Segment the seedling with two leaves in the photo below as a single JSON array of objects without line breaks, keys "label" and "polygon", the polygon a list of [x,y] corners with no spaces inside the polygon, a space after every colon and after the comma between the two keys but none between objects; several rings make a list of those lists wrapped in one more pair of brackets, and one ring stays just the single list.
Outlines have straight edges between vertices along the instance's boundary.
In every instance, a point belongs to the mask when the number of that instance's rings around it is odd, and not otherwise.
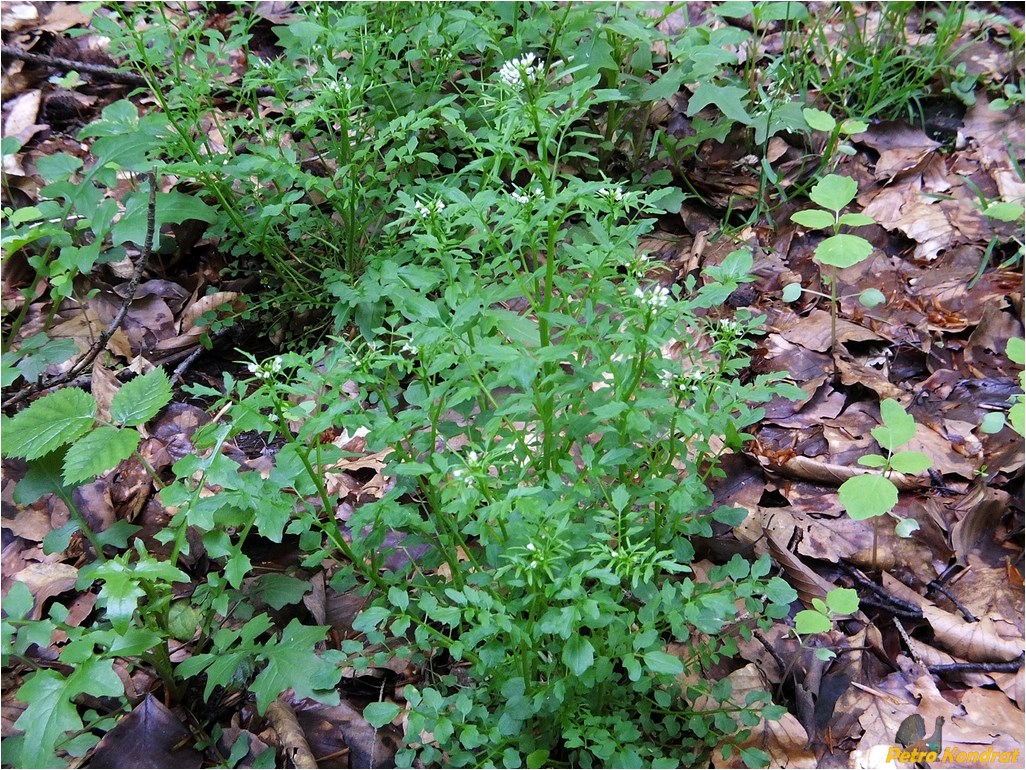
[{"label": "seedling with two leaves", "polygon": [[[882,425],[872,429],[871,433],[881,447],[888,452],[886,456],[874,453],[863,455],[858,462],[863,466],[881,469],[881,474],[869,474],[853,476],[845,481],[839,488],[839,499],[849,516],[855,520],[874,519],[873,544],[873,566],[877,564],[878,531],[879,517],[891,512],[898,503],[898,489],[890,477],[893,472],[913,475],[921,473],[931,466],[931,460],[922,452],[910,450],[897,451],[914,438],[916,431],[916,422],[895,399],[886,399],[881,404],[881,415]],[[899,520],[895,532],[900,537],[907,537],[919,527],[914,519]]]}]

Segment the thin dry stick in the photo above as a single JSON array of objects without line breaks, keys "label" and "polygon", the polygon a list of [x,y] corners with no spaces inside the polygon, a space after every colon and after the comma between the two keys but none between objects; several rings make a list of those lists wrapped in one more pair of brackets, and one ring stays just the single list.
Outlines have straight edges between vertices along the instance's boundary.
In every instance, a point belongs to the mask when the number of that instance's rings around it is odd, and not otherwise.
[{"label": "thin dry stick", "polygon": [[120,308],[111,323],[90,348],[67,372],[56,376],[45,383],[30,384],[1,404],[4,408],[20,403],[37,392],[61,385],[74,379],[93,362],[122,323],[134,298],[135,293],[151,256],[155,227],[155,214],[157,185],[155,172],[151,171],[146,175],[150,185],[150,192],[147,215],[147,227],[143,250],[137,263]]}]

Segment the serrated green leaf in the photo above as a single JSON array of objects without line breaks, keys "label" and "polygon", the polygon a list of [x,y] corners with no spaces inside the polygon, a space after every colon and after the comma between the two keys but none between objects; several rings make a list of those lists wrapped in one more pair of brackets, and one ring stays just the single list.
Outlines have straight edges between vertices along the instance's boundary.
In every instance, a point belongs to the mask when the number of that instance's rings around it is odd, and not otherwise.
[{"label": "serrated green leaf", "polygon": [[898,491],[894,484],[882,476],[873,474],[856,476],[846,480],[839,488],[839,501],[853,520],[864,520],[882,515],[892,510],[898,502]]},{"label": "serrated green leaf", "polygon": [[364,707],[363,716],[373,728],[378,729],[392,722],[402,710],[397,704],[386,702],[373,702]]},{"label": "serrated green leaf", "polygon": [[904,474],[914,475],[924,472],[933,465],[928,456],[918,451],[911,451],[905,450],[893,454],[890,461],[891,466],[894,470]]},{"label": "serrated green leaf", "polygon": [[839,234],[828,237],[818,244],[815,251],[815,257],[820,263],[840,268],[846,268],[859,263],[866,259],[873,251],[872,245],[864,238],[849,234]]},{"label": "serrated green leaf", "polygon": [[782,300],[788,303],[793,302],[800,298],[803,291],[802,283],[792,283],[784,287],[782,294]]},{"label": "serrated green leaf", "polygon": [[802,610],[795,615],[795,629],[798,634],[805,635],[827,632],[831,627],[831,620],[823,614],[813,610]]},{"label": "serrated green leaf", "polygon": [[909,518],[904,518],[899,521],[895,527],[895,532],[898,537],[906,538],[911,536],[912,533],[920,529],[920,525],[915,519]]},{"label": "serrated green leaf", "polygon": [[141,425],[151,419],[165,406],[171,401],[172,395],[170,382],[162,369],[156,368],[148,373],[134,379],[122,386],[111,402],[111,419],[117,423],[129,426]]},{"label": "serrated green leaf", "polygon": [[648,669],[654,673],[676,675],[683,673],[684,668],[683,663],[680,658],[662,651],[650,651],[643,654],[643,658]]},{"label": "serrated green leaf", "polygon": [[811,190],[809,196],[811,200],[829,211],[839,212],[853,200],[858,191],[858,184],[854,179],[836,174],[829,174],[819,181]]},{"label": "serrated green leaf", "polygon": [[791,220],[804,227],[812,229],[823,229],[832,228],[835,222],[834,217],[831,213],[822,209],[809,209],[796,212],[791,216]]},{"label": "serrated green leaf", "polygon": [[590,641],[584,637],[575,634],[564,644],[562,652],[562,661],[574,675],[580,676],[594,664],[594,648]]},{"label": "serrated green leaf", "polygon": [[93,424],[96,410],[96,403],[90,395],[81,390],[68,388],[46,396],[36,401],[3,425],[3,456],[18,457],[33,460],[51,452],[63,445],[74,441],[86,433]]},{"label": "serrated green leaf", "polygon": [[817,109],[809,108],[803,108],[802,113],[807,123],[811,129],[826,132],[832,132],[836,125],[835,119],[828,113]]},{"label": "serrated green leaf", "polygon": [[859,597],[855,590],[847,588],[836,588],[827,593],[826,602],[831,612],[841,615],[847,615],[855,613],[859,608]]},{"label": "serrated green leaf", "polygon": [[65,456],[63,467],[63,480],[66,485],[73,486],[107,472],[132,455],[138,446],[141,435],[133,428],[121,429],[110,426],[100,426],[71,445]]},{"label": "serrated green leaf", "polygon": [[883,425],[873,429],[871,432],[873,436],[881,446],[893,452],[899,447],[909,441],[915,436],[916,430],[915,421],[895,399],[885,399],[881,404],[881,418]]}]

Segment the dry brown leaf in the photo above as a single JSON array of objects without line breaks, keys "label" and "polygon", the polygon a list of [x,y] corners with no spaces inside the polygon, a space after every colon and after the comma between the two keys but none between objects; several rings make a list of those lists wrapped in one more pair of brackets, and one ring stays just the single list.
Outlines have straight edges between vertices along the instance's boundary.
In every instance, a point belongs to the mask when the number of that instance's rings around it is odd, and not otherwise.
[{"label": "dry brown leaf", "polygon": [[78,571],[74,566],[61,562],[37,562],[26,567],[12,577],[25,584],[30,590],[35,600],[35,604],[29,618],[37,621],[41,616],[44,603],[50,598],[70,590],[74,588],[78,575]]},{"label": "dry brown leaf", "polygon": [[24,145],[29,139],[46,126],[36,123],[42,98],[42,90],[34,89],[21,94],[4,105],[6,116],[3,127],[4,137],[15,137]]},{"label": "dry brown leaf", "polygon": [[240,300],[242,296],[239,292],[217,292],[201,298],[187,308],[181,320],[180,327],[182,335],[188,333],[195,328],[196,322],[202,315],[213,312],[225,305],[229,305],[233,310],[241,311]]}]

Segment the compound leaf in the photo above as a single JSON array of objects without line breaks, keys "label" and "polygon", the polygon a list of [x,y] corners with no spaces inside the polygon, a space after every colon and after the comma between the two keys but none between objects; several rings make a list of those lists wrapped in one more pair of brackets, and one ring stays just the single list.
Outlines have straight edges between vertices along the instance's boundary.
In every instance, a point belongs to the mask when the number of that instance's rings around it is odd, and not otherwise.
[{"label": "compound leaf", "polygon": [[135,429],[121,429],[110,426],[101,426],[74,443],[66,453],[63,466],[63,479],[65,484],[71,486],[90,479],[112,469],[125,459],[129,458],[138,446],[140,435]]}]

